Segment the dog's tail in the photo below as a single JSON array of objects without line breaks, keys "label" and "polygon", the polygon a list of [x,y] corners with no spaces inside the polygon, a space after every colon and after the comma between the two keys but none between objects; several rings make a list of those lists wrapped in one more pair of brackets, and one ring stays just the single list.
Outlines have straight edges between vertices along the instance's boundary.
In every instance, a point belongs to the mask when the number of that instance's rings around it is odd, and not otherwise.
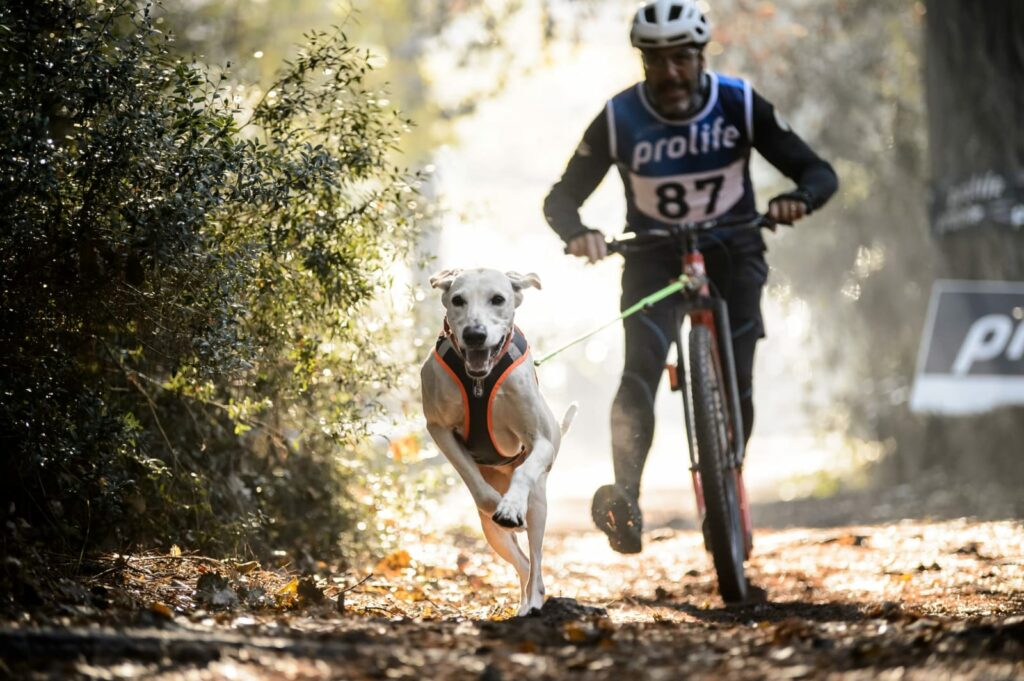
[{"label": "dog's tail", "polygon": [[564,415],[561,422],[560,429],[563,436],[566,434],[570,427],[578,410],[578,406],[576,402],[572,402],[569,406]]}]

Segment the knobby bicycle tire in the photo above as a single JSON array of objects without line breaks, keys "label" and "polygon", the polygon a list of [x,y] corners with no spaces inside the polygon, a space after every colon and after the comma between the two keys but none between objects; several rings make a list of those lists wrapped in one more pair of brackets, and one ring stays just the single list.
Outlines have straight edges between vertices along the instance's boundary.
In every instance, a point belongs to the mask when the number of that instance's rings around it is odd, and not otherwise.
[{"label": "knobby bicycle tire", "polygon": [[744,571],[745,536],[735,475],[729,467],[729,428],[726,393],[712,333],[707,327],[698,325],[691,329],[689,339],[694,418],[697,444],[698,463],[705,504],[705,537],[712,555],[721,595],[726,602],[741,602],[747,599],[749,587]]}]

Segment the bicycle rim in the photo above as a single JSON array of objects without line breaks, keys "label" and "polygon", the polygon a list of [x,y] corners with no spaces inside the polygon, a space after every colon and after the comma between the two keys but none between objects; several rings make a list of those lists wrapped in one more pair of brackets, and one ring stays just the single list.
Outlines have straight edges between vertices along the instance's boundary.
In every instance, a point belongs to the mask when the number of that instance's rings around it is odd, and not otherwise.
[{"label": "bicycle rim", "polygon": [[741,508],[741,500],[734,469],[729,468],[729,424],[724,385],[712,334],[706,326],[695,326],[690,333],[690,357],[696,437],[698,448],[698,462],[705,503],[705,533],[717,575],[720,593],[726,602],[740,602],[747,598],[749,585],[744,572],[747,539]]}]

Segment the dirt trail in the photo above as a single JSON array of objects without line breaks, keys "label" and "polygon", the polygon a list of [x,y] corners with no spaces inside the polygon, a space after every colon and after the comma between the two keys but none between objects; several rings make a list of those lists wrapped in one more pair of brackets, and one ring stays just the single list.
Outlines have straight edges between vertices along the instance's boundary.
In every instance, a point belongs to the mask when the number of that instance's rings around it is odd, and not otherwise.
[{"label": "dirt trail", "polygon": [[696,531],[665,528],[647,533],[644,554],[623,557],[610,551],[602,535],[591,532],[551,536],[545,557],[549,603],[540,617],[508,619],[516,600],[512,571],[497,563],[473,536],[429,536],[380,562],[369,580],[345,593],[340,613],[336,597],[356,576],[300,581],[248,565],[189,557],[138,556],[121,561],[103,575],[62,585],[67,597],[32,616],[6,622],[0,630],[0,672],[13,678],[304,679],[535,679],[822,678],[845,679],[1024,679],[1024,528],[1020,523],[958,521],[761,531],[749,570],[752,580],[767,591],[767,602],[726,608],[717,595],[708,560]]}]

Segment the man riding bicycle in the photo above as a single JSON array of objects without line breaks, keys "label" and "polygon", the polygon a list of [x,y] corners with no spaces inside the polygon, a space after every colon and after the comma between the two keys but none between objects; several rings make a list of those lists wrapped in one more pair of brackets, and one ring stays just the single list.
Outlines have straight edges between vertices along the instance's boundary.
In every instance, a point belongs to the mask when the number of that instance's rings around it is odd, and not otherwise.
[{"label": "man riding bicycle", "polygon": [[[594,263],[607,255],[604,234],[583,225],[578,211],[614,163],[622,178],[627,203],[626,230],[634,232],[665,228],[681,222],[752,215],[757,210],[748,165],[752,148],[798,185],[796,189],[770,200],[767,214],[778,223],[793,223],[822,206],[838,188],[836,173],[776,113],[774,107],[744,80],[706,71],[704,49],[710,37],[710,24],[692,0],[653,0],[636,11],[630,35],[632,45],[641,51],[645,79],[614,96],[588,127],[564,173],[543,202],[547,223],[566,241],[568,252]],[[608,535],[612,549],[626,554],[641,551],[642,518],[639,506],[640,479],[654,433],[654,399],[679,319],[676,299],[668,298],[625,320],[625,365],[610,417],[615,484],[602,486],[595,494],[591,511],[596,525]],[[746,443],[753,421],[752,384],[755,345],[764,333],[759,299],[769,271],[764,256],[765,244],[758,230],[718,230],[702,234],[699,244],[713,288],[727,302]],[[680,254],[664,249],[626,256],[622,279],[621,309],[625,309],[681,275]]]}]

